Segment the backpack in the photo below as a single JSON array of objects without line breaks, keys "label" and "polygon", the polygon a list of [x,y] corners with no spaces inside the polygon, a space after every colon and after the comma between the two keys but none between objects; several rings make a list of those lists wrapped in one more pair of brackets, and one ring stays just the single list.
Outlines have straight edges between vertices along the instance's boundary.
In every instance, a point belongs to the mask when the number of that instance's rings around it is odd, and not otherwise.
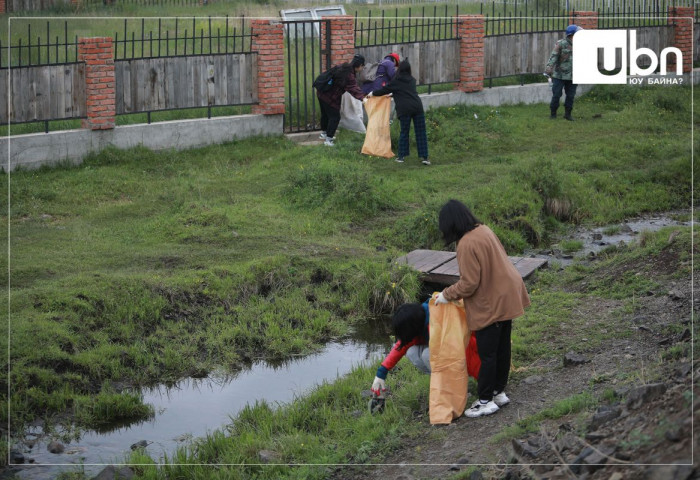
[{"label": "backpack", "polygon": [[324,72],[317,76],[313,83],[313,87],[321,92],[325,92],[329,91],[332,87],[334,82],[334,78],[337,68],[335,66],[330,69]]},{"label": "backpack", "polygon": [[381,63],[382,62],[372,62],[370,63],[366,63],[364,69],[359,73],[359,77],[358,79],[360,84],[369,82],[373,82],[377,77],[378,69]]}]

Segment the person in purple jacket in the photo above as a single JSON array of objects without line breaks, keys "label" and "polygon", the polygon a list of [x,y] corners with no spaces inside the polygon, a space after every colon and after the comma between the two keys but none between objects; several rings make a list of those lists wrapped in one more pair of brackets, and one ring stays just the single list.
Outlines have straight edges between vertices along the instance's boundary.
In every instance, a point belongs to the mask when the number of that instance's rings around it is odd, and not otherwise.
[{"label": "person in purple jacket", "polygon": [[395,77],[397,68],[401,59],[397,53],[390,53],[381,61],[377,69],[377,73],[375,79],[372,81],[363,83],[361,86],[362,91],[366,94],[385,86]]},{"label": "person in purple jacket", "polygon": [[359,100],[363,100],[365,95],[357,84],[356,75],[364,68],[365,60],[362,55],[356,54],[351,61],[337,66],[337,70],[333,77],[333,84],[331,88],[324,92],[317,90],[317,97],[320,103],[321,115],[320,122],[322,131],[320,137],[324,142],[326,146],[334,147],[334,137],[340,120],[340,116],[341,101],[343,93],[347,92]]}]

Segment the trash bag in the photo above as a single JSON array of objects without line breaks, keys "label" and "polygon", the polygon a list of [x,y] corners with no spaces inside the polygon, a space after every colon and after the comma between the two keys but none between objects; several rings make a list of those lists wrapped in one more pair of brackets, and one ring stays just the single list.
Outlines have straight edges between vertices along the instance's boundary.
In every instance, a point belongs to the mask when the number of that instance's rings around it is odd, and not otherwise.
[{"label": "trash bag", "polygon": [[392,158],[394,155],[391,149],[391,141],[389,120],[391,112],[391,98],[388,96],[373,97],[369,98],[365,104],[368,116],[368,120],[367,131],[361,153],[386,158]]},{"label": "trash bag", "polygon": [[341,107],[340,111],[341,117],[339,126],[346,129],[360,133],[366,133],[366,128],[363,122],[363,112],[362,101],[355,98],[346,91],[341,98]]},{"label": "trash bag", "polygon": [[470,339],[470,334],[466,321],[466,315],[462,300],[445,304],[435,305],[434,298],[429,301],[430,325],[430,337],[429,341],[431,370],[429,404],[429,415],[431,424],[448,424],[464,412],[467,400],[468,377],[466,355]]}]

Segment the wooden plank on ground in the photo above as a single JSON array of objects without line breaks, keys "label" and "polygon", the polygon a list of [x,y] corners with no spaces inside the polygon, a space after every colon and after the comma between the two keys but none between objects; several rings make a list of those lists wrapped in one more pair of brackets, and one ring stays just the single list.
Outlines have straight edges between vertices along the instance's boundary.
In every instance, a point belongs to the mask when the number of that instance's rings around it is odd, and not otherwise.
[{"label": "wooden plank on ground", "polygon": [[538,269],[544,267],[548,262],[548,260],[539,258],[523,258],[515,264],[515,267],[524,279],[527,278]]},{"label": "wooden plank on ground", "polygon": [[[450,285],[456,282],[459,278],[459,268],[455,252],[450,252],[426,250],[415,250],[397,259],[397,263],[402,264],[407,264],[420,272],[424,281],[446,285]],[[522,257],[508,257],[522,278],[527,278],[535,271],[548,263],[547,259]]]},{"label": "wooden plank on ground", "polygon": [[422,273],[426,273],[455,258],[455,253],[453,252],[436,251],[428,250],[415,250],[404,256],[397,259],[397,263],[402,264],[407,264]]}]

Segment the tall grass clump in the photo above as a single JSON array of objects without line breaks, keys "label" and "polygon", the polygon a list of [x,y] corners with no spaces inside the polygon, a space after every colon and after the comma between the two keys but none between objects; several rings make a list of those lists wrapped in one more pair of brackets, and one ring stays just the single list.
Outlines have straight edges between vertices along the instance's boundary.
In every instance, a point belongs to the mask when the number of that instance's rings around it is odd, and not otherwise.
[{"label": "tall grass clump", "polygon": [[362,219],[390,209],[394,206],[390,194],[387,190],[382,179],[372,174],[368,167],[355,163],[341,163],[322,159],[319,163],[302,165],[288,174],[284,195],[293,205],[304,208],[316,210],[336,216],[342,216],[354,219]]},{"label": "tall grass clump", "polygon": [[416,249],[426,249],[441,250],[445,247],[438,225],[438,218],[439,210],[446,200],[429,200],[425,205],[410,211],[403,215],[398,216],[391,226],[383,230],[379,235],[386,243],[402,251],[410,251]]},{"label": "tall grass clump", "polygon": [[365,309],[372,315],[389,314],[400,305],[407,302],[415,302],[418,298],[421,284],[416,271],[405,265],[400,265],[394,262],[388,265],[384,265],[374,262],[365,261],[356,263],[348,267],[341,273],[343,287],[352,295],[352,302],[360,308]]}]

